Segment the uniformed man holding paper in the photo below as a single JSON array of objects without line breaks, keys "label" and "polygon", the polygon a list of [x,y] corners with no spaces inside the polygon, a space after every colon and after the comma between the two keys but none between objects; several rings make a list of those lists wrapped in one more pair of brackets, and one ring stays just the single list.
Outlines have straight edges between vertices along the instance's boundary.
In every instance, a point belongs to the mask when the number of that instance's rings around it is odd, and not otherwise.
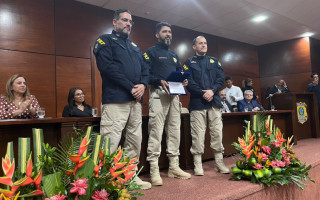
[{"label": "uniformed man holding paper", "polygon": [[202,155],[204,152],[204,142],[206,130],[208,125],[210,136],[211,137],[210,146],[213,150],[216,164],[215,169],[221,173],[229,173],[229,169],[224,165],[223,156],[224,148],[222,142],[222,129],[223,127],[221,110],[219,109],[223,107],[219,95],[219,91],[224,83],[224,72],[219,61],[215,58],[210,56],[206,56],[207,50],[207,42],[204,36],[198,36],[193,41],[193,48],[195,51],[195,55],[187,60],[183,66],[184,71],[192,73],[188,78],[189,82],[187,88],[190,93],[190,102],[189,106],[190,114],[190,122],[192,141],[191,153],[194,159],[194,175],[203,176],[204,172],[202,166]]},{"label": "uniformed man holding paper", "polygon": [[[166,152],[169,159],[169,167],[168,176],[172,178],[188,179],[191,178],[191,174],[185,172],[180,169],[178,156],[180,155],[179,151],[180,141],[180,126],[181,122],[180,117],[180,113],[181,107],[178,95],[170,95],[169,90],[169,85],[166,80],[173,71],[182,71],[182,68],[176,53],[169,49],[172,38],[171,25],[164,22],[156,24],[156,33],[155,35],[159,42],[154,46],[150,48],[145,52],[144,57],[149,66],[149,83],[151,86],[149,96],[150,96],[149,103],[149,122],[148,126],[149,132],[148,147],[147,152],[148,154],[147,159],[150,163],[150,172],[152,185],[162,185],[163,182],[160,176],[158,162],[161,152],[161,143],[164,127],[166,132],[167,146]],[[188,80],[184,80],[181,85],[185,86],[188,84]]]}]

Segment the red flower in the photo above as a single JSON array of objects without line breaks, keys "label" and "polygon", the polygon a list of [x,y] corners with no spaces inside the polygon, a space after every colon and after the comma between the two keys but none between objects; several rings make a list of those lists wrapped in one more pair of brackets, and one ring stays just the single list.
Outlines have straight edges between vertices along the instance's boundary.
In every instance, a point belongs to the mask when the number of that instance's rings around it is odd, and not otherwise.
[{"label": "red flower", "polygon": [[270,155],[271,153],[271,148],[267,146],[263,146],[262,149],[266,154]]},{"label": "red flower", "polygon": [[290,165],[291,163],[289,158],[284,158],[284,161],[286,165]]},{"label": "red flower", "polygon": [[95,200],[108,200],[108,197],[109,195],[105,189],[100,190],[102,191],[95,191],[94,195],[91,197],[91,198]]},{"label": "red flower", "polygon": [[86,183],[88,180],[89,179],[79,179],[79,177],[77,181],[73,181],[75,182],[70,184],[74,186],[75,187],[71,188],[70,193],[77,193],[77,195],[75,199],[77,200],[78,199],[78,195],[85,195],[86,193],[86,189],[88,188],[88,184],[87,186]]},{"label": "red flower", "polygon": [[45,200],[64,200],[67,196],[62,195],[61,197],[59,192],[59,194],[58,195],[54,195],[53,197],[52,194],[50,198],[45,198]]},{"label": "red flower", "polygon": [[253,168],[258,170],[263,168],[263,167],[260,163],[256,163],[253,167]]}]

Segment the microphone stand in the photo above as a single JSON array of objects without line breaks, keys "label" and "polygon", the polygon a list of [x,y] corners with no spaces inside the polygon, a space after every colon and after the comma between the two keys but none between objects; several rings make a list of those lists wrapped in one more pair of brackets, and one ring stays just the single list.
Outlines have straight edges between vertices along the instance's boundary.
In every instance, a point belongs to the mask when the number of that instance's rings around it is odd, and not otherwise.
[{"label": "microphone stand", "polygon": [[271,109],[273,105],[272,104],[272,96],[273,96],[278,92],[272,94],[268,94],[270,95],[265,99],[269,99],[269,101],[270,109]]}]

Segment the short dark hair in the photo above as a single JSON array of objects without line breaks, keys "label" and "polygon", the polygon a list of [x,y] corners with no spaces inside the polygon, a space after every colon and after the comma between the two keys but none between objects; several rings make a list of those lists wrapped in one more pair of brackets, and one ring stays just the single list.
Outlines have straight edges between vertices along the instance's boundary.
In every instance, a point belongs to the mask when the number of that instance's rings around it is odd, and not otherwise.
[{"label": "short dark hair", "polygon": [[311,76],[312,79],[314,75],[318,75],[318,73],[312,73]]},{"label": "short dark hair", "polygon": [[155,29],[155,33],[159,33],[162,27],[165,26],[169,27],[171,30],[172,27],[169,23],[165,22],[159,22],[161,23],[157,23]]},{"label": "short dark hair", "polygon": [[194,37],[193,44],[194,45],[195,45],[198,38],[202,37],[205,38],[204,36],[201,35],[197,36],[195,39]]},{"label": "short dark hair", "polygon": [[231,80],[232,82],[232,77],[228,76],[226,78],[225,76],[225,81]]},{"label": "short dark hair", "polygon": [[132,15],[131,11],[127,9],[119,9],[114,12],[114,16],[113,19],[118,20],[120,19],[120,14],[126,12],[130,14],[131,15]]}]

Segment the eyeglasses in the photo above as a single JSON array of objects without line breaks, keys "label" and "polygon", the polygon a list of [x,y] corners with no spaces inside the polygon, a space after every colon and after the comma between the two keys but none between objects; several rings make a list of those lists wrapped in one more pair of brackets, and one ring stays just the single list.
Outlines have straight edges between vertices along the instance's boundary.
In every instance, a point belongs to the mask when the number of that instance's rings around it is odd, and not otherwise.
[{"label": "eyeglasses", "polygon": [[254,96],[251,94],[244,94],[247,96]]},{"label": "eyeglasses", "polygon": [[83,93],[79,93],[74,95],[77,97],[85,96],[85,94]]},{"label": "eyeglasses", "polygon": [[121,18],[120,20],[124,22],[128,22],[132,25],[135,23],[133,21],[126,18]]}]

